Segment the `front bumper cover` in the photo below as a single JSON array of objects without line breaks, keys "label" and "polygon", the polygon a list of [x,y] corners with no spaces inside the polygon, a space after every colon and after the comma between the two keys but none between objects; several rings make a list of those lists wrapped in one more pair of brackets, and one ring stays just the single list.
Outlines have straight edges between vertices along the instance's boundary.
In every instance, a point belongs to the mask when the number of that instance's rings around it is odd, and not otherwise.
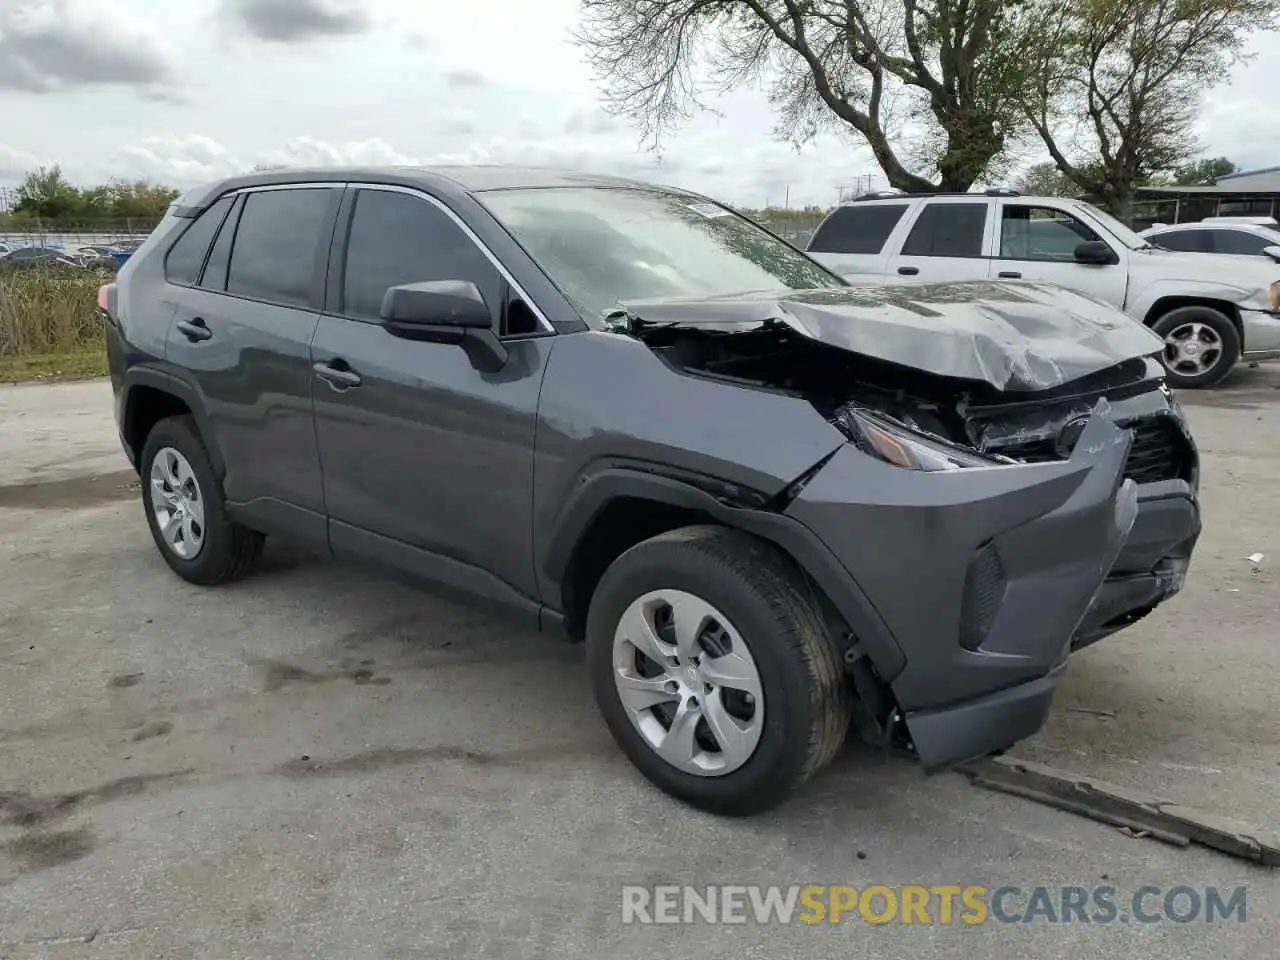
[{"label": "front bumper cover", "polygon": [[871,602],[905,656],[905,664],[889,681],[917,754],[929,770],[1000,750],[1035,732],[1044,721],[1058,672],[1080,625],[1121,552],[1138,514],[1137,486],[1121,477],[1133,436],[1115,425],[1108,403],[1100,401],[1069,461],[935,473],[904,470],[871,458],[852,445],[839,451],[802,490],[786,511],[820,537]]}]

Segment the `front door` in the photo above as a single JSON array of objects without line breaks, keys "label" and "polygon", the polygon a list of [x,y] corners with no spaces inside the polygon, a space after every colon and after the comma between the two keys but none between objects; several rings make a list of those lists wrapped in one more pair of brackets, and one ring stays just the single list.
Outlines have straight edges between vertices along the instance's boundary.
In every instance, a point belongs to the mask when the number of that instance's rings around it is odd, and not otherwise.
[{"label": "front door", "polygon": [[[394,188],[367,187],[353,190],[342,217],[330,291],[330,308],[320,320],[312,346],[315,421],[333,551],[384,560],[435,581],[519,605],[536,597],[532,552],[533,448],[538,397],[546,361],[556,337],[515,294],[505,277],[441,203],[415,192]],[[492,309],[495,327],[510,355],[505,367],[496,373],[481,373],[458,346],[399,339],[379,323],[380,305],[389,286],[432,280],[465,280],[475,283]]]},{"label": "front door", "polygon": [[[1119,309],[1124,308],[1127,288],[1127,251],[1066,210],[1055,206],[1005,200],[1001,201],[994,256],[990,263],[990,276],[994,279],[1020,279],[1049,282],[1108,303]],[[1075,250],[1081,243],[1103,240],[1111,247],[1117,262],[1110,264],[1089,264],[1076,262]]]},{"label": "front door", "polygon": [[323,297],[324,267],[342,189],[323,187],[259,189],[239,195],[223,221],[195,283],[182,295],[168,338],[167,357],[197,388],[226,466],[224,488],[229,504],[251,524],[259,518],[268,526],[323,539],[325,527],[322,485],[311,407],[310,347]]}]

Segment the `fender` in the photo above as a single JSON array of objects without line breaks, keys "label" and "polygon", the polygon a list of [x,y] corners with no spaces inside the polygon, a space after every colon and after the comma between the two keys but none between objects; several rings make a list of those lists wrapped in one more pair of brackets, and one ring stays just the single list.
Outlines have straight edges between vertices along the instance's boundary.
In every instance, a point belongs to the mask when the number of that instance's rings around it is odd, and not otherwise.
[{"label": "fender", "polygon": [[183,376],[156,366],[137,364],[129,368],[123,375],[121,387],[121,436],[129,436],[134,411],[135,387],[149,387],[170,395],[182,401],[191,412],[210,457],[216,474],[220,480],[225,478],[225,461],[200,393],[197,388]]},{"label": "fender", "polygon": [[693,480],[678,479],[638,468],[612,465],[583,476],[560,513],[542,560],[542,569],[549,583],[562,583],[575,547],[596,517],[612,501],[619,498],[643,499],[706,513],[720,523],[768,540],[791,556],[820,587],[844,619],[884,681],[891,681],[905,666],[906,658],[873,605],[839,561],[810,529],[797,520],[764,509],[733,505],[724,498],[729,484],[708,479],[705,485]]},{"label": "fender", "polygon": [[1145,322],[1150,311],[1159,300],[1169,298],[1214,301],[1232,304],[1237,308],[1248,305],[1257,294],[1256,290],[1225,281],[1159,279],[1143,285],[1129,302],[1126,312],[1141,322]]}]

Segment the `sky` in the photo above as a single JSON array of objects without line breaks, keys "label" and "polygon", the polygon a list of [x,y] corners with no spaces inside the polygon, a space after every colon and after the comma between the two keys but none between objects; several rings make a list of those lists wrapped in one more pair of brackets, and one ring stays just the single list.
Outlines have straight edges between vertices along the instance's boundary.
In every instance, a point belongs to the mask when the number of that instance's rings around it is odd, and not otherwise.
[{"label": "sky", "polygon": [[[521,163],[619,174],[694,189],[741,206],[832,204],[841,188],[871,174],[876,187],[885,183],[864,145],[833,133],[797,149],[773,137],[774,120],[763,91],[748,88],[708,101],[713,110],[700,114],[665,138],[660,153],[645,149],[638,130],[600,109],[598,84],[569,36],[578,19],[578,0],[0,0],[0,183],[11,183],[36,166],[58,163],[75,183],[96,183],[113,177],[148,178],[182,187],[243,171],[257,164]],[[1280,56],[1244,63],[1207,96],[1198,131],[1208,154],[1228,156],[1245,169],[1280,165]]]}]

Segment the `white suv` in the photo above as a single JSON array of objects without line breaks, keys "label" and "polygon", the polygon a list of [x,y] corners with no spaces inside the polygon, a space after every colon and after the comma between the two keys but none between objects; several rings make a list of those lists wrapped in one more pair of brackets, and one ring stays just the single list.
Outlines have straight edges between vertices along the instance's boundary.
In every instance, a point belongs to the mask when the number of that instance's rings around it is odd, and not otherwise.
[{"label": "white suv", "polygon": [[1024,197],[1010,191],[994,190],[983,193],[940,195],[871,194],[837,207],[817,228],[806,249],[810,255],[850,280],[943,282],[981,279],[1049,282],[1117,306],[1165,338],[1165,366],[1175,387],[1204,387],[1220,382],[1239,360],[1280,359],[1280,266],[1262,258],[1171,252],[1156,247],[1105,212],[1083,201],[1048,197]]}]

